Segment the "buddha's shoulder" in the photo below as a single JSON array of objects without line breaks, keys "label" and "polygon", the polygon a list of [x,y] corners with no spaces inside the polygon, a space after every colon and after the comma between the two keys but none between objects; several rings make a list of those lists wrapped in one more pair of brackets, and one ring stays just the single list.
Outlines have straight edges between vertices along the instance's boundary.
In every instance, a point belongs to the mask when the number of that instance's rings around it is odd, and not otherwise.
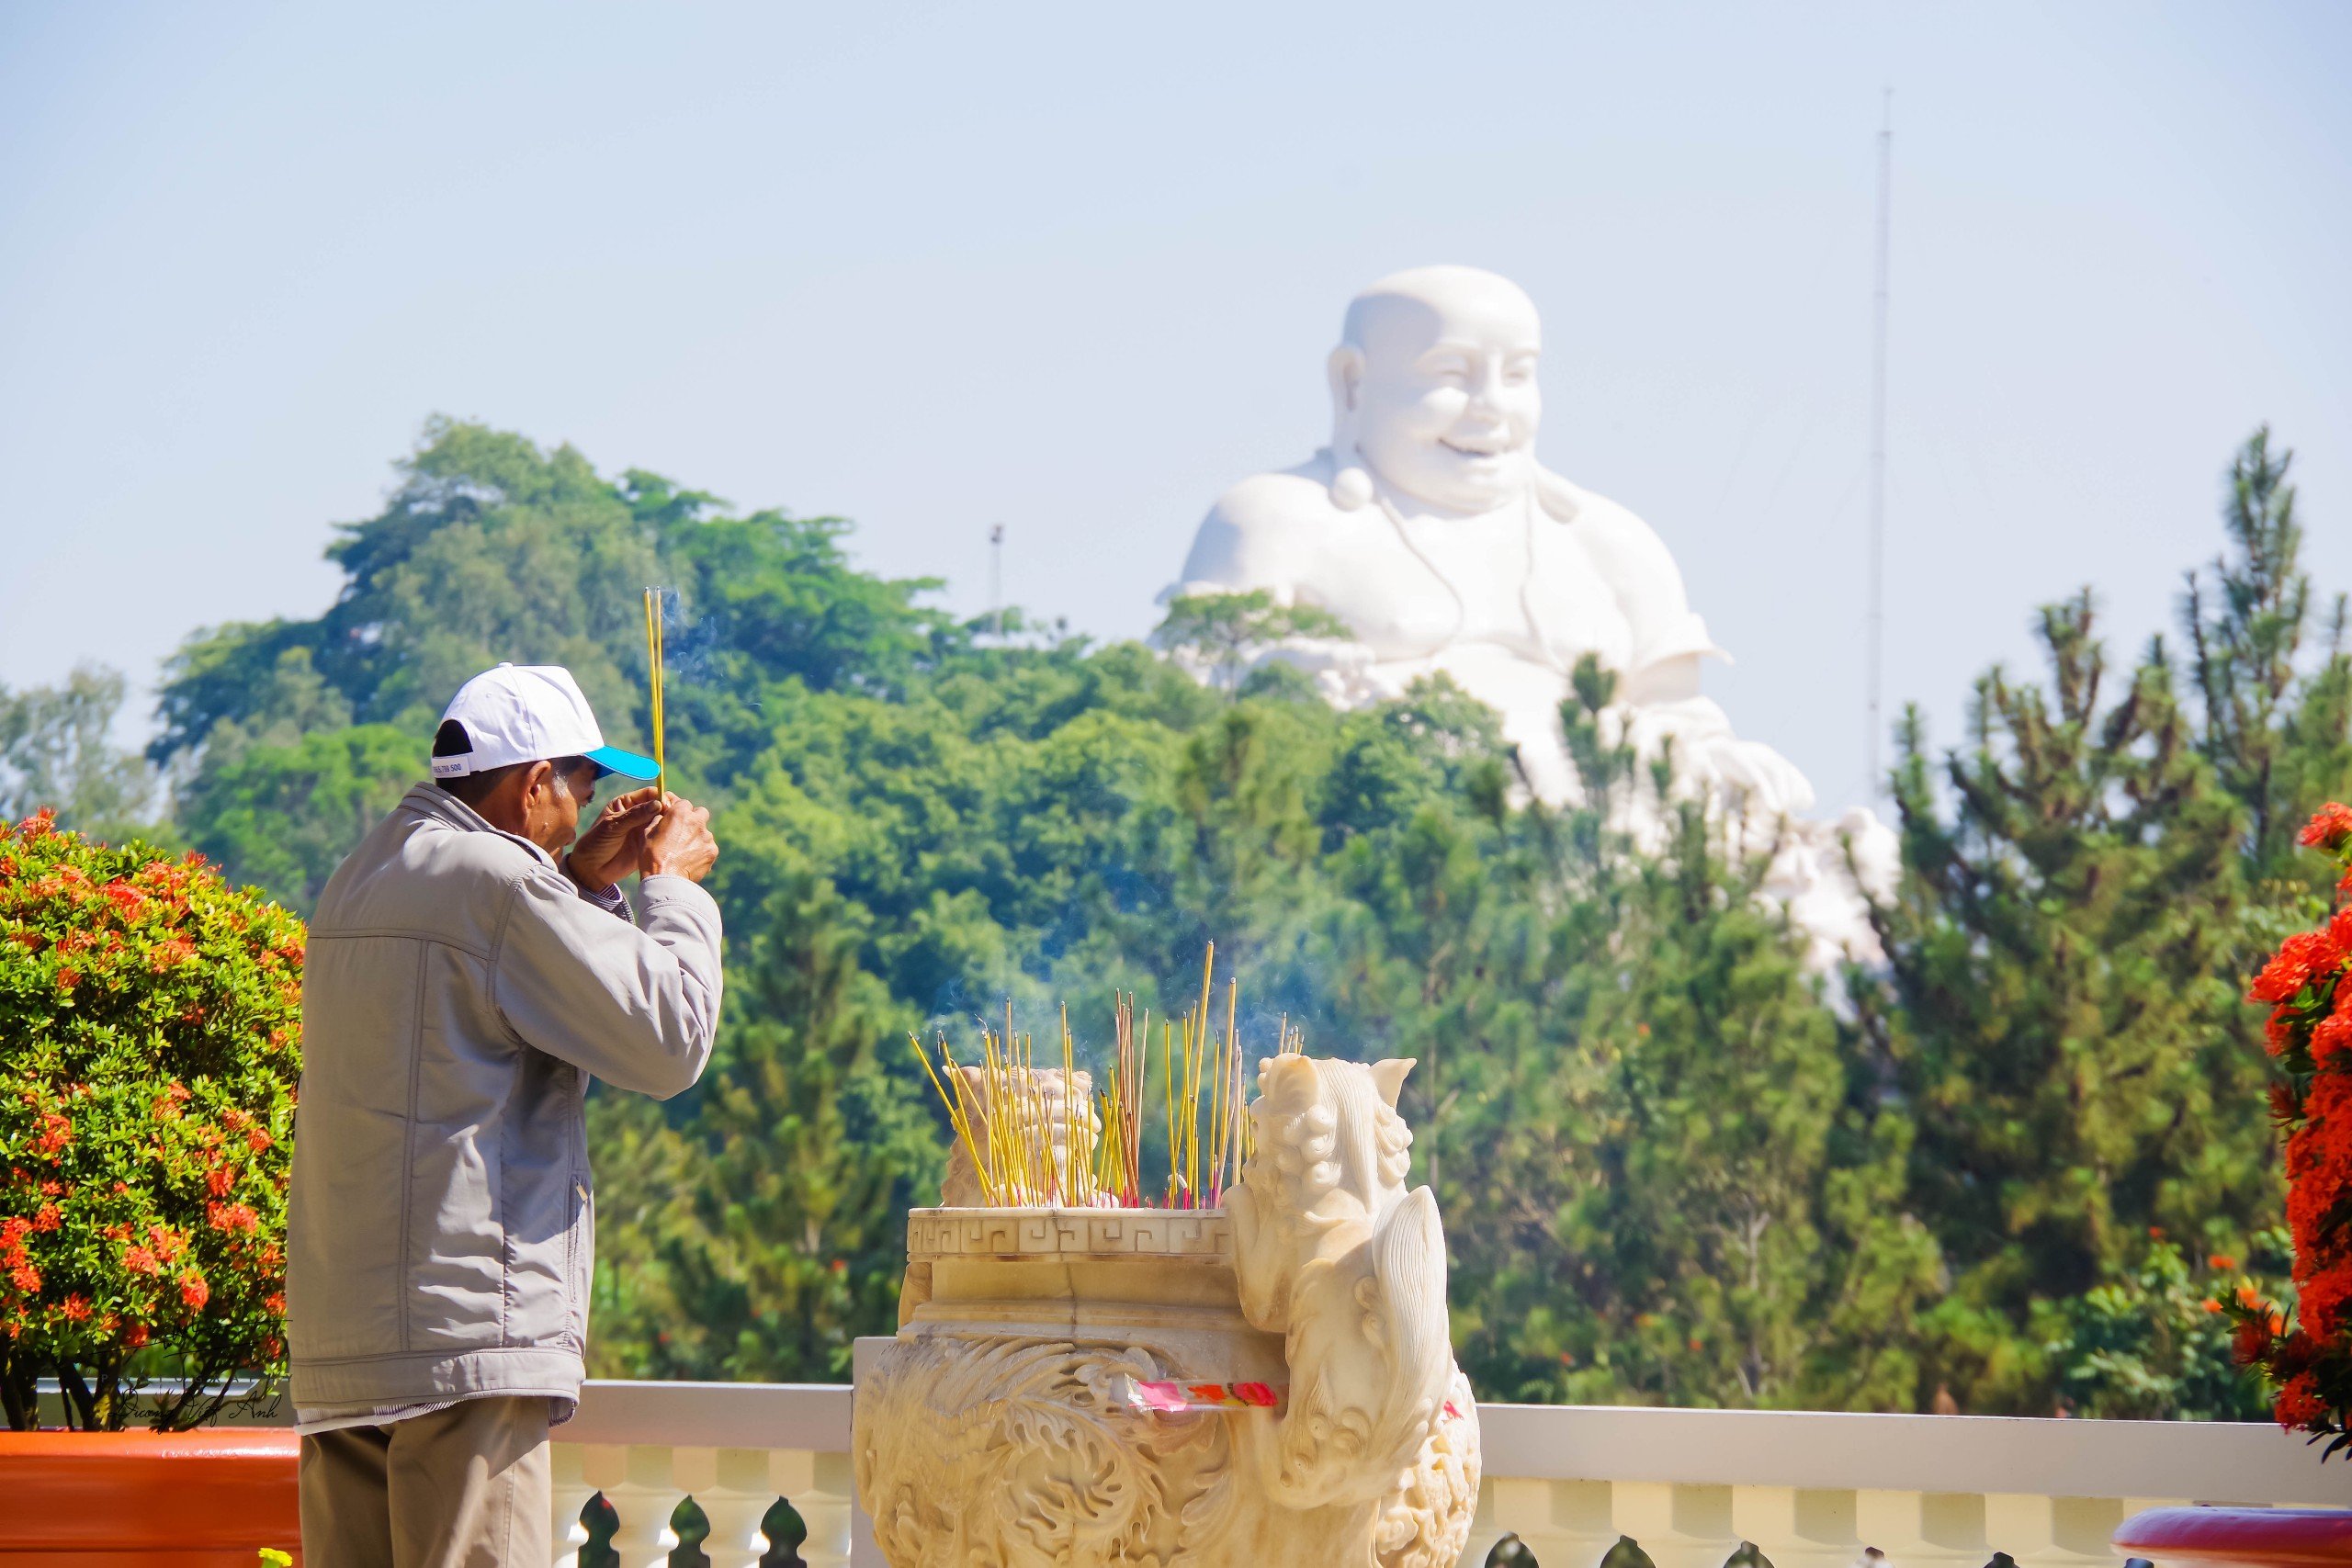
[{"label": "buddha's shoulder", "polygon": [[1332,467],[1328,451],[1319,451],[1315,457],[1290,468],[1250,476],[1227,489],[1212,506],[1206,523],[1247,534],[1326,525],[1344,515],[1331,499]]},{"label": "buddha's shoulder", "polygon": [[1346,517],[1330,499],[1329,458],[1322,454],[1290,469],[1258,474],[1235,484],[1219,497],[1202,522],[1184,569],[1183,581],[1187,584],[1284,591],[1316,576]]},{"label": "buddha's shoulder", "polygon": [[1648,556],[1664,553],[1665,547],[1651,525],[1631,509],[1611,498],[1575,484],[1545,470],[1538,475],[1538,494],[1544,513],[1565,526],[1564,536],[1594,551],[1607,555]]}]

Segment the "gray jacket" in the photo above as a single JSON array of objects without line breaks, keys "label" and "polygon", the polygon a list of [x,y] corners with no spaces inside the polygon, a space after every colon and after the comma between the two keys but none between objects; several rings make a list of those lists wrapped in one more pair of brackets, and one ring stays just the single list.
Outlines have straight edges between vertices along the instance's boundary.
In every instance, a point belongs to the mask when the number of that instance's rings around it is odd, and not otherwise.
[{"label": "gray jacket", "polygon": [[497,829],[450,794],[424,784],[413,789],[334,874],[311,926],[303,994],[304,1047],[289,1200],[288,1309],[293,1402],[307,1413],[332,1414],[491,1394],[576,1398],[582,1377],[594,1228],[582,1106],[588,1077],[665,1099],[694,1084],[708,1059],[720,1007],[720,915],[708,893],[680,876],[645,878],[636,924],[591,904],[538,848]]}]

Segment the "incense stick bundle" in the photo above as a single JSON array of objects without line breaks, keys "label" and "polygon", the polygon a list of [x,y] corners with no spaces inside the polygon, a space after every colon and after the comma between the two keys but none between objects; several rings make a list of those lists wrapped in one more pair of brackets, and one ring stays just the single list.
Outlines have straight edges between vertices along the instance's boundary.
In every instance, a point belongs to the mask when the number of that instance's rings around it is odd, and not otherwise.
[{"label": "incense stick bundle", "polygon": [[656,784],[660,799],[667,800],[665,754],[664,689],[664,629],[666,589],[648,586],[643,593],[647,629],[650,696],[650,739],[657,770]]},{"label": "incense stick bundle", "polygon": [[[909,1041],[944,1108],[955,1140],[944,1201],[947,1205],[1219,1208],[1250,1155],[1253,1132],[1247,1103],[1247,1070],[1238,1023],[1238,979],[1228,976],[1221,1030],[1216,1016],[1214,944],[1204,953],[1201,992],[1180,1020],[1161,1020],[1157,1093],[1152,1091],[1151,1014],[1137,1015],[1133,994],[1114,993],[1113,1040],[1103,1065],[1108,1082],[1099,1097],[1065,1007],[1059,1012],[1059,1066],[1039,1066],[1035,1038],[1018,1032],[1009,1001],[1000,1028],[982,1024],[978,1061],[960,1064],[944,1038],[937,1043],[937,1063],[915,1035]],[[1147,1197],[1144,1168],[1147,1112],[1156,1099],[1164,1118],[1167,1172]],[[1277,1034],[1277,1054],[1295,1054],[1304,1043],[1284,1016]]]}]

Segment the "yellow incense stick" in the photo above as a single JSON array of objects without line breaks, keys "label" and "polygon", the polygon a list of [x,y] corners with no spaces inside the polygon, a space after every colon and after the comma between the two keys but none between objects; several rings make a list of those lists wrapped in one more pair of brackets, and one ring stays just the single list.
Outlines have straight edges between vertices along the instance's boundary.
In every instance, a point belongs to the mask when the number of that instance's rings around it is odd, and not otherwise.
[{"label": "yellow incense stick", "polygon": [[656,763],[658,798],[666,801],[663,642],[663,600],[665,590],[648,586],[644,597],[649,655],[650,737]]},{"label": "yellow incense stick", "polygon": [[1067,1004],[1063,1005],[1060,1015],[1063,1069],[1062,1097],[1065,1142],[1062,1164],[1062,1201],[1065,1205],[1080,1205],[1085,1197],[1079,1190],[1080,1155],[1076,1118],[1081,1107],[1076,1089],[1074,1064],[1074,1044],[1069,1024]]},{"label": "yellow incense stick", "polygon": [[972,1159],[988,1201],[996,1202],[995,1188],[989,1162],[983,1158],[971,1132],[968,1119],[957,1102],[962,1091],[960,1075],[956,1074],[952,1056],[945,1057],[950,1074],[956,1078],[956,1094],[952,1096],[915,1035],[910,1032],[910,1043],[925,1070],[947,1111],[953,1131],[957,1134]]},{"label": "yellow incense stick", "polygon": [[[1204,953],[1199,998],[1180,1016],[1161,1019],[1159,1061],[1167,1166],[1164,1187],[1156,1194],[1145,1189],[1144,1132],[1151,1100],[1150,1011],[1138,1017],[1133,994],[1114,993],[1114,1045],[1094,1068],[1105,1080],[1101,1088],[1079,1089],[1077,1068],[1081,1054],[1066,1004],[1059,1010],[1060,1077],[1039,1063],[1035,1036],[1018,1031],[1010,998],[1000,1020],[980,1020],[978,1055],[967,1076],[942,1037],[937,1063],[916,1037],[909,1040],[947,1112],[953,1136],[969,1153],[987,1201],[996,1205],[1214,1207],[1221,1203],[1255,1152],[1238,1017],[1238,976],[1228,976],[1224,1018],[1215,1016],[1214,946]],[[1283,1015],[1277,1028],[1276,1055],[1303,1052],[1303,1036]]]},{"label": "yellow incense stick", "polygon": [[1164,1087],[1169,1134],[1169,1201],[1172,1207],[1179,1179],[1178,1162],[1180,1141],[1177,1132],[1174,1053],[1171,1024],[1162,1020],[1162,1057],[1165,1081]]}]

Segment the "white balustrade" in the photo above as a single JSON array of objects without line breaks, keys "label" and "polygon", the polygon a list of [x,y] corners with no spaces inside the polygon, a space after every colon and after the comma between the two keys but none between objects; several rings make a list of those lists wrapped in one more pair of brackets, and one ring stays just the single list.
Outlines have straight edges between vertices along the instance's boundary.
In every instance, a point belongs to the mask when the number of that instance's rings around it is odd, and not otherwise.
[{"label": "white balustrade", "polygon": [[2002,1552],[2022,1568],[2117,1568],[2109,1537],[2126,1516],[2165,1501],[2335,1506],[2352,1503],[2352,1467],[2324,1467],[2302,1440],[2265,1424],[2177,1423],[1632,1408],[1481,1405],[1486,1481],[1465,1565],[1481,1564],[1498,1540],[1514,1534],[1543,1568],[1594,1568],[1621,1538],[1632,1538],[1659,1568],[1717,1568],[1747,1544],[1778,1568],[1848,1568],[1871,1556],[1891,1568],[1979,1568]]},{"label": "white balustrade", "polygon": [[[2120,1568],[2108,1538],[2126,1516],[2165,1502],[2352,1506],[2352,1465],[2323,1466],[2301,1440],[2264,1425],[2075,1421],[1953,1416],[1487,1405],[1480,1407],[1486,1479],[1465,1566],[1482,1564],[1496,1543],[1514,1535],[1542,1568],[1595,1568],[1622,1538],[1632,1538],[1658,1568],[1719,1568],[1746,1543],[1780,1568],[1980,1568],[2003,1552],[2020,1568]],[[813,1568],[879,1565],[867,1532],[854,1529],[850,1460],[851,1392],[847,1386],[595,1382],[585,1389],[577,1418],[554,1433],[556,1564],[574,1568],[588,1532],[578,1523],[583,1504],[600,1491],[620,1517],[614,1545],[623,1568],[664,1563],[675,1540],[668,1523],[682,1499],[692,1496],[712,1526],[702,1548],[714,1568],[751,1568],[769,1548],[760,1522],[779,1497],[790,1503],[808,1529],[799,1554]]]},{"label": "white balustrade", "polygon": [[681,1502],[691,1496],[711,1526],[700,1548],[714,1568],[752,1568],[770,1549],[762,1521],[780,1497],[791,1505],[808,1529],[797,1552],[809,1568],[846,1568],[851,1562],[850,1389],[842,1385],[591,1382],[583,1390],[577,1416],[553,1433],[556,1568],[576,1568],[589,1532],[579,1521],[585,1504],[600,1491],[618,1517],[612,1543],[622,1568],[653,1568],[667,1562],[679,1539],[669,1524]]}]

